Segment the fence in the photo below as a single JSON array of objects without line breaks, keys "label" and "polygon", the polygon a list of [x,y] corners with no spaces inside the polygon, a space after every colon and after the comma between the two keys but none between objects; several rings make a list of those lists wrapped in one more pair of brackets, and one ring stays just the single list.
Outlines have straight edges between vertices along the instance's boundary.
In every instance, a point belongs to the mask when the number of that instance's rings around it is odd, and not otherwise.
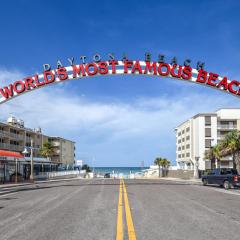
[{"label": "fence", "polygon": [[36,179],[51,179],[65,177],[74,177],[82,175],[82,172],[77,170],[71,170],[69,171],[64,171],[52,172],[40,173],[37,175],[33,177]]}]

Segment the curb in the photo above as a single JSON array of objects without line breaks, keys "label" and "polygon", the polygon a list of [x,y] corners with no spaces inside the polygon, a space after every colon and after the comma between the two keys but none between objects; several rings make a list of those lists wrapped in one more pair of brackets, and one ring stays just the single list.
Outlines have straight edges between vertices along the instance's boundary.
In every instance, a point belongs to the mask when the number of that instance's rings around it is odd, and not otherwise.
[{"label": "curb", "polygon": [[0,187],[0,191],[1,189],[10,188],[20,187],[23,186],[31,185],[34,183],[22,183],[20,184],[11,184],[13,185],[9,184],[5,185],[6,184],[1,184]]}]

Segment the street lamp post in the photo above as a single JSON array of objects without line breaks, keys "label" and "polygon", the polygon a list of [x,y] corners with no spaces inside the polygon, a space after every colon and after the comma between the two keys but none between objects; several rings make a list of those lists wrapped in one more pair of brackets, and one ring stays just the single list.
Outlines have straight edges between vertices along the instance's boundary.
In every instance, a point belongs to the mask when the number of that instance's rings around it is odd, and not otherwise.
[{"label": "street lamp post", "polygon": [[95,157],[93,155],[92,159],[92,163],[93,173],[94,176],[94,169]]},{"label": "street lamp post", "polygon": [[[210,141],[210,149],[214,148],[213,147],[212,143],[214,140],[214,138],[211,138]],[[211,169],[215,168],[214,167],[212,162],[212,158],[211,160]],[[216,158],[215,160],[215,164],[214,162],[216,168]]]},{"label": "street lamp post", "polygon": [[16,157],[15,159],[15,182],[17,185],[18,179],[17,180],[18,173],[18,162]]},{"label": "street lamp post", "polygon": [[31,169],[30,180],[33,181],[34,179],[34,175],[33,171],[34,171],[33,156],[33,139],[31,139],[31,146],[30,150],[31,156]]},{"label": "street lamp post", "polygon": [[33,153],[33,148],[34,150],[33,145],[33,140],[31,137],[31,143],[30,145],[32,146],[28,147],[25,147],[25,151],[24,149],[23,154],[27,154],[29,153],[27,149],[28,148],[30,148],[30,161],[31,159],[30,164],[31,162],[30,179],[32,181],[34,181],[34,168]]}]

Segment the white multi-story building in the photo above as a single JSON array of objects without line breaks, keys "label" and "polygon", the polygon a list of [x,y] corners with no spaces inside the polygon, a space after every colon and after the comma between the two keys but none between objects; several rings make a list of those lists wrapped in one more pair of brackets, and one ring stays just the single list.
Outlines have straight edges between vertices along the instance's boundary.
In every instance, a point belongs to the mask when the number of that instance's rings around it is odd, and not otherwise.
[{"label": "white multi-story building", "polygon": [[[197,159],[199,165],[199,169],[202,170],[211,169],[211,162],[204,159],[204,155],[206,150],[211,148],[224,138],[224,136],[232,130],[236,129],[240,130],[240,109],[232,108],[230,109],[220,109],[213,113],[201,113],[194,116],[178,126],[175,130],[176,130],[176,159],[178,168],[183,169],[192,169],[193,171]],[[220,167],[233,167],[233,163],[231,157],[226,157],[220,160]]]}]

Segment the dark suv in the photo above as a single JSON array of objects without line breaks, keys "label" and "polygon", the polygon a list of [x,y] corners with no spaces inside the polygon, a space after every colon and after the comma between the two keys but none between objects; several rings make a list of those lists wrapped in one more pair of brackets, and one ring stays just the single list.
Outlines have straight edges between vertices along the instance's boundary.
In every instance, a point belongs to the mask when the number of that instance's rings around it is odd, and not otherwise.
[{"label": "dark suv", "polygon": [[214,184],[222,186],[226,189],[227,189],[240,186],[240,177],[237,171],[237,170],[227,168],[223,168],[221,169],[216,169],[210,170],[212,171],[207,174],[202,176],[202,181],[203,185],[212,184]]}]

